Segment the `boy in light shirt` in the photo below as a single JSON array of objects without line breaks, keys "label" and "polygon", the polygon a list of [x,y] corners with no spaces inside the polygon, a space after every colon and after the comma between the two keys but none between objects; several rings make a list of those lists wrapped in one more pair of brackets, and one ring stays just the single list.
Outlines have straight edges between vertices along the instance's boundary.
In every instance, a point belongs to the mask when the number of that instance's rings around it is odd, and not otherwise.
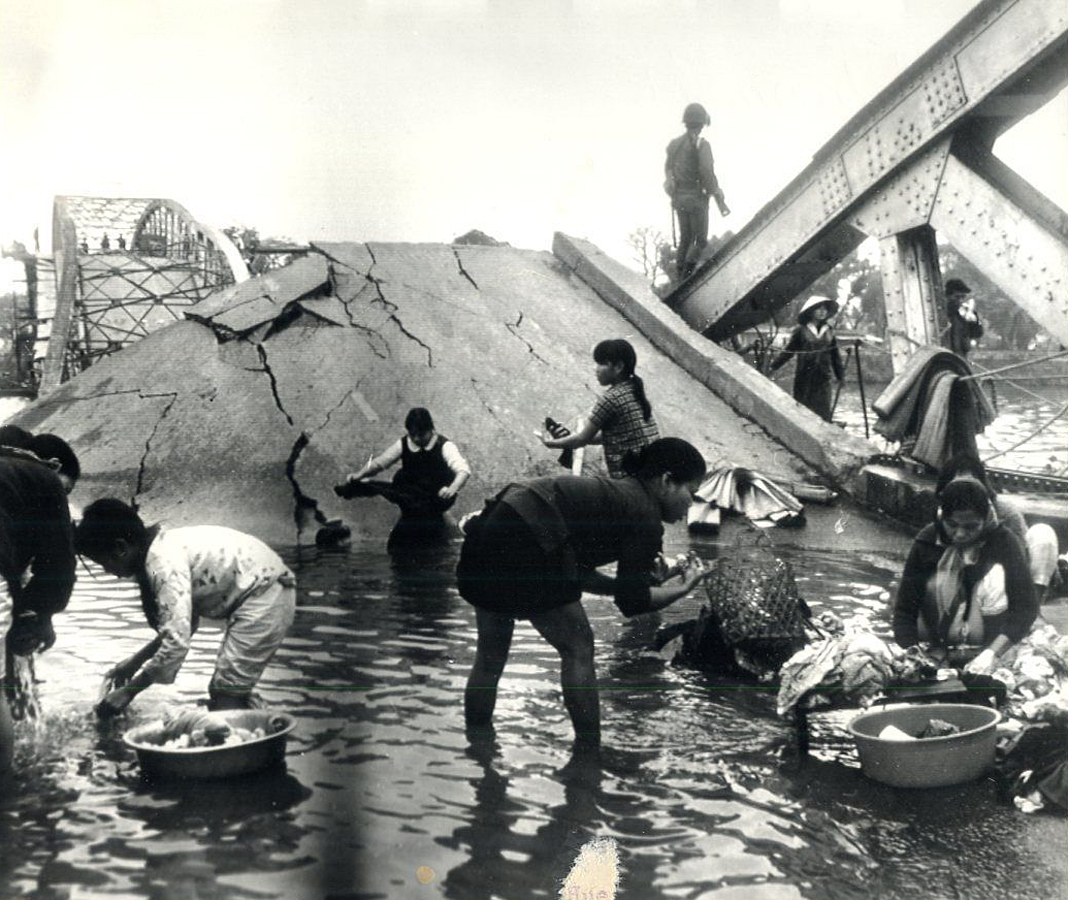
[{"label": "boy in light shirt", "polygon": [[189,650],[191,638],[201,616],[226,620],[225,632],[209,687],[210,709],[238,709],[252,707],[251,692],[292,624],[295,611],[295,577],[274,551],[256,537],[225,527],[204,525],[164,529],[157,525],[146,526],[132,508],[116,498],[105,498],[88,505],[75,532],[75,549],[115,576],[135,579],[140,587],[142,607],[158,637],[106,673],[114,685],[97,707],[101,716],[119,713],[136,695],[155,683],[172,684]]}]

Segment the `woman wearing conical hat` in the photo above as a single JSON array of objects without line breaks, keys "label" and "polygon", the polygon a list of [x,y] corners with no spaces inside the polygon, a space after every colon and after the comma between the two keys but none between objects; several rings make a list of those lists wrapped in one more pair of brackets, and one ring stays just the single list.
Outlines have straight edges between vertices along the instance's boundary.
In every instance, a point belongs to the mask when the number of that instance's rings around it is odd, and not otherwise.
[{"label": "woman wearing conical hat", "polygon": [[798,323],[784,349],[771,363],[771,372],[776,371],[793,356],[797,357],[792,394],[796,400],[827,421],[831,421],[832,397],[832,377],[839,382],[844,378],[844,367],[831,319],[838,311],[838,302],[825,296],[814,295],[806,301],[798,315]]}]

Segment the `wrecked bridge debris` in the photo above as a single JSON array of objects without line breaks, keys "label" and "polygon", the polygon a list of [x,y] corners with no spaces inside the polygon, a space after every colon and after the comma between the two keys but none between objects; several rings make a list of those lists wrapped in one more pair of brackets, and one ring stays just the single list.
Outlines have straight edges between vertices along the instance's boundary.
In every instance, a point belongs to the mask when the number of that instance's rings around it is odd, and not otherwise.
[{"label": "wrecked bridge debris", "polygon": [[792,480],[809,480],[813,473],[800,459],[757,429],[651,343],[552,254],[496,245],[322,242],[289,265],[229,286],[188,308],[183,321],[164,327],[86,370],[19,414],[20,425],[64,434],[81,453],[84,473],[74,502],[109,494],[131,499],[147,520],[227,524],[277,543],[311,543],[320,528],[343,518],[358,536],[383,529],[394,513],[385,502],[352,506],[334,496],[332,485],[399,436],[398,412],[418,405],[440,410],[440,429],[462,447],[475,473],[455,512],[460,516],[509,481],[554,472],[554,464],[531,434],[549,409],[583,411],[598,394],[588,354],[600,337],[625,335],[635,344],[662,430],[694,442],[715,466],[739,459]]}]

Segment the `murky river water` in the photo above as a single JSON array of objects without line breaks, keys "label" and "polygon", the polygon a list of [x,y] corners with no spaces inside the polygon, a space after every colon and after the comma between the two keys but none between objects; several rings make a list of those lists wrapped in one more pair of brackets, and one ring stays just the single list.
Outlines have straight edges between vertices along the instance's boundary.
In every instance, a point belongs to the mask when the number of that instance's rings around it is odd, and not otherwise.
[{"label": "murky river water", "polygon": [[[135,759],[117,738],[121,726],[99,727],[90,715],[102,670],[150,637],[129,587],[82,574],[69,611],[57,619],[59,643],[37,663],[46,718],[19,743],[17,784],[0,801],[0,897],[60,898],[399,898],[554,898],[581,844],[596,835],[616,838],[621,853],[621,899],[781,900],[785,898],[1049,898],[1063,895],[1064,828],[1050,819],[1051,837],[1020,839],[1037,822],[996,801],[990,782],[918,793],[895,791],[863,779],[844,733],[845,714],[817,718],[816,757],[798,771],[780,762],[789,732],[774,718],[774,696],[761,690],[719,688],[703,673],[675,668],[649,648],[658,625],[691,617],[698,603],[689,597],[657,618],[624,622],[606,600],[587,599],[596,636],[607,756],[602,766],[569,755],[570,728],[557,693],[557,657],[528,625],[518,626],[496,713],[498,745],[489,752],[469,752],[463,730],[461,692],[474,651],[474,613],[452,586],[455,544],[411,567],[397,567],[378,549],[289,554],[301,581],[296,624],[260,687],[264,700],[297,716],[284,774],[175,786],[151,785],[140,780]],[[885,634],[894,560],[788,550],[805,593],[816,607],[866,615]],[[123,727],[155,717],[164,707],[197,702],[207,683],[219,632],[203,628],[176,685],[141,694]],[[688,539],[679,531],[670,550],[683,550]],[[711,557],[716,547],[705,539],[697,547]]]}]

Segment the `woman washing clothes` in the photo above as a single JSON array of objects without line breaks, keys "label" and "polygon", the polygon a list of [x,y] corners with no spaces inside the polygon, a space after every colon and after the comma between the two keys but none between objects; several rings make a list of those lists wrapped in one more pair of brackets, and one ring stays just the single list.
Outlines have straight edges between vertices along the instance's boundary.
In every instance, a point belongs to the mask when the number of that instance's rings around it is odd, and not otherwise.
[{"label": "woman washing clothes", "polygon": [[[705,473],[705,462],[694,446],[674,437],[655,441],[626,459],[626,478],[559,476],[506,486],[468,526],[457,571],[460,596],[476,607],[477,651],[465,692],[465,717],[469,736],[490,731],[499,681],[509,654],[515,621],[527,619],[560,656],[563,699],[578,743],[595,747],[600,741],[600,707],[594,663],[594,636],[581,601],[584,592],[611,596],[625,617],[662,610],[687,594],[707,574],[703,566],[693,566],[662,583],[654,573],[661,548],[664,523],[682,520]],[[618,562],[614,577],[595,571],[598,567]]]},{"label": "woman washing clothes", "polygon": [[978,675],[993,672],[1001,655],[1028,634],[1036,618],[1038,607],[1025,550],[1018,537],[999,521],[985,486],[971,479],[948,482],[940,495],[935,521],[920,531],[906,561],[893,612],[893,633],[898,644],[905,648],[925,641],[942,650],[951,662],[968,660],[964,670]]}]

